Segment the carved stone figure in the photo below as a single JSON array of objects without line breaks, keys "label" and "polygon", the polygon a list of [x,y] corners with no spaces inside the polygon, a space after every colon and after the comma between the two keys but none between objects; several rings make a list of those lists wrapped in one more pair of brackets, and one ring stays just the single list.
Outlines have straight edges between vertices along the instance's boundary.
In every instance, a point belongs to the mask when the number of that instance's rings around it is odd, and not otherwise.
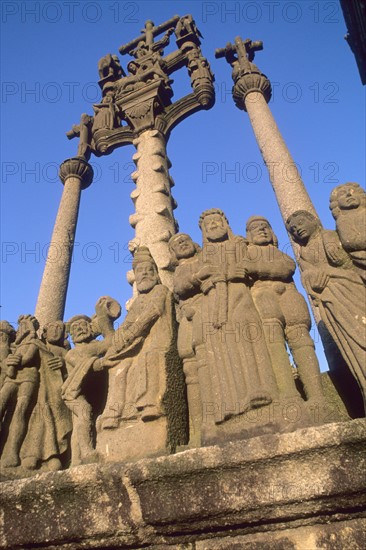
[{"label": "carved stone figure", "polygon": [[175,33],[178,40],[184,37],[190,37],[191,40],[199,41],[199,37],[203,38],[203,37],[196,25],[191,13],[180,18],[176,26]]},{"label": "carved stone figure", "polygon": [[[73,465],[91,462],[98,460],[98,456],[95,450],[95,442],[94,425],[95,417],[98,412],[93,409],[92,399],[94,391],[103,393],[103,385],[100,379],[97,384],[93,385],[94,374],[103,370],[102,363],[102,358],[111,343],[114,332],[113,321],[120,316],[120,306],[116,301],[109,297],[104,296],[99,299],[95,307],[97,315],[97,324],[104,337],[102,341],[96,340],[98,333],[92,319],[85,315],[77,315],[68,320],[68,329],[75,347],[66,353],[66,365],[68,373],[68,377],[63,386],[62,391],[63,398],[67,406],[72,412],[73,428],[71,447]],[[100,400],[104,395],[96,395]]]},{"label": "carved stone figure", "polygon": [[103,413],[98,422],[98,448],[109,460],[141,456],[164,452],[169,448],[173,451],[178,443],[182,444],[182,429],[179,424],[185,405],[183,392],[184,386],[183,374],[176,349],[176,341],[173,296],[169,289],[160,283],[156,265],[147,247],[140,247],[134,254],[133,267],[138,295],[131,306],[124,321],[116,331],[112,344],[103,360],[103,366],[109,368],[109,385],[107,402]]},{"label": "carved stone figure", "polygon": [[0,322],[0,391],[6,376],[6,367],[5,360],[11,351],[11,344],[15,339],[15,331],[11,324],[4,320]]},{"label": "carved stone figure", "polygon": [[267,219],[260,216],[252,216],[246,223],[248,246],[249,274],[252,280],[252,293],[255,304],[264,323],[265,332],[267,343],[280,392],[280,397],[287,398],[298,397],[293,374],[286,350],[286,342],[292,355],[308,401],[322,402],[323,396],[319,366],[310,334],[311,322],[309,311],[304,298],[297,290],[292,277],[295,270],[295,263],[289,256],[278,249],[278,242],[270,224]]},{"label": "carved stone figure", "polygon": [[[214,410],[213,421],[217,425],[250,410],[267,405],[277,396],[277,389],[268,352],[263,334],[263,326],[253,301],[247,282],[247,267],[245,261],[246,244],[243,238],[234,236],[223,212],[219,209],[211,209],[202,213],[199,223],[203,236],[202,266],[196,275],[201,282],[201,290],[204,295],[202,299],[202,319],[207,357],[207,370],[205,378],[206,398],[213,404]],[[206,422],[205,430],[214,434],[216,430]],[[207,395],[207,387],[212,395]]]},{"label": "carved stone figure", "polygon": [[6,357],[7,374],[2,388],[0,392],[0,418],[3,422],[1,433],[1,438],[4,445],[1,462],[3,467],[15,467],[20,465],[20,450],[27,432],[30,414],[36,398],[39,384],[39,371],[41,360],[37,335],[36,333],[39,327],[38,321],[32,315],[21,315],[18,320],[18,329],[16,335],[14,352]]},{"label": "carved stone figure", "polygon": [[110,54],[107,54],[99,60],[98,65],[98,70],[100,79],[104,79],[109,77],[114,80],[117,80],[122,77],[124,73],[119,60],[118,56]]},{"label": "carved stone figure", "polygon": [[101,103],[93,105],[94,112],[95,112],[93,125],[92,128],[92,132],[102,129],[106,129],[111,130],[118,127],[120,124],[120,120],[114,100],[114,92],[110,89],[103,98]]},{"label": "carved stone figure", "polygon": [[173,290],[178,302],[178,318],[179,324],[177,345],[179,355],[183,361],[183,366],[187,388],[188,405],[190,424],[190,437],[189,442],[192,447],[200,444],[202,417],[202,400],[199,382],[200,369],[207,367],[206,355],[202,329],[201,300],[202,296],[200,287],[201,283],[196,274],[202,266],[202,261],[200,253],[201,249],[199,245],[193,241],[189,235],[183,233],[179,233],[170,238],[169,247],[172,258],[172,263],[175,268],[173,282]]},{"label": "carved stone figure", "polygon": [[330,208],[336,221],[336,228],[343,247],[350,255],[354,265],[357,269],[359,274],[366,283],[366,193],[359,184],[351,182],[345,184],[338,186],[333,190],[330,196]]},{"label": "carved stone figure", "polygon": [[299,261],[302,272],[302,280],[305,288],[319,310],[321,318],[337,346],[345,361],[359,385],[362,395],[366,400],[366,377],[365,354],[366,349],[364,316],[365,312],[365,291],[363,282],[353,267],[352,261],[339,242],[339,238],[337,232],[322,229],[320,222],[316,217],[306,211],[297,211],[291,215],[287,221],[287,227],[294,239],[300,246],[300,257]]},{"label": "carved stone figure", "polygon": [[42,341],[38,345],[41,351],[41,360],[39,372],[40,377],[37,401],[32,411],[26,436],[20,452],[22,464],[28,469],[42,468],[48,470],[59,470],[67,464],[70,439],[72,428],[71,415],[61,396],[61,389],[67,375],[65,361],[67,350],[65,346],[65,324],[61,321],[55,321],[44,325],[42,333]]},{"label": "carved stone figure", "polygon": [[80,124],[72,126],[71,130],[66,133],[67,139],[72,139],[75,137],[79,137],[79,141],[77,153],[77,156],[85,160],[89,160],[91,155],[91,150],[92,130],[94,119],[93,117],[83,112],[80,119]]}]

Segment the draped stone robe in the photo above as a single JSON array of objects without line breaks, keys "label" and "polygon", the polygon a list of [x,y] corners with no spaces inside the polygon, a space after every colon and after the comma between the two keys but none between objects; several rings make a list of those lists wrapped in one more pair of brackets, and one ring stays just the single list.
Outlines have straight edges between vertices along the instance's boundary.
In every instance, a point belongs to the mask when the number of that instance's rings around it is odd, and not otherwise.
[{"label": "draped stone robe", "polygon": [[209,378],[207,382],[211,387],[216,423],[221,423],[233,416],[241,414],[249,410],[269,404],[277,395],[277,388],[264,335],[263,326],[253,301],[249,288],[246,284],[243,269],[246,247],[243,238],[233,237],[221,242],[204,242],[202,254],[202,265],[215,266],[219,274],[204,281],[201,287],[204,294],[202,301],[202,327],[207,356]]}]

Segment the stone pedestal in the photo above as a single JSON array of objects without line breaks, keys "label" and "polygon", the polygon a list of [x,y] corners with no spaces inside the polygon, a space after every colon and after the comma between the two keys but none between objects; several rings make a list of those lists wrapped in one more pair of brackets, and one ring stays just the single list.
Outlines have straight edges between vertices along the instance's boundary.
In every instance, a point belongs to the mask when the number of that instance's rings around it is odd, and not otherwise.
[{"label": "stone pedestal", "polygon": [[167,443],[167,436],[168,426],[166,417],[161,417],[153,421],[144,422],[140,419],[133,419],[129,421],[123,421],[118,428],[111,430],[104,429],[97,433],[97,450],[106,462],[127,461],[134,461],[143,458],[160,456],[168,454]]},{"label": "stone pedestal", "polygon": [[298,430],[292,433],[268,435],[224,445],[191,450],[172,456],[141,460],[133,464],[88,465],[2,484],[0,496],[1,513],[0,544],[2,548],[77,549],[116,549],[127,548],[159,550],[164,548],[195,550],[272,548],[302,550],[365,549],[366,490],[364,449],[366,441],[366,419],[352,421]]},{"label": "stone pedestal", "polygon": [[51,240],[36,307],[35,315],[41,326],[49,322],[63,319],[68,284],[80,201],[81,191],[91,184],[93,177],[92,167],[82,158],[77,157],[66,160],[60,167],[60,178],[64,186],[63,192]]}]

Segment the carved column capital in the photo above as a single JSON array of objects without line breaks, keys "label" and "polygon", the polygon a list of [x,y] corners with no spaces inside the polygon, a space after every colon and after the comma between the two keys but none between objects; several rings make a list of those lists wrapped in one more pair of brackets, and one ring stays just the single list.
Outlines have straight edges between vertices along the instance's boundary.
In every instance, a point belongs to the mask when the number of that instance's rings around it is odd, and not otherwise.
[{"label": "carved column capital", "polygon": [[247,96],[250,92],[258,92],[263,95],[267,103],[269,102],[272,93],[271,84],[268,78],[262,73],[259,70],[254,64],[251,64],[253,69],[243,74],[238,74],[234,81],[233,92],[233,98],[236,105],[239,109],[246,111],[245,100]]},{"label": "carved column capital", "polygon": [[80,157],[73,157],[66,160],[60,165],[59,173],[60,181],[64,184],[67,179],[71,177],[78,178],[81,182],[81,189],[86,189],[92,183],[94,174],[92,167],[87,161]]}]

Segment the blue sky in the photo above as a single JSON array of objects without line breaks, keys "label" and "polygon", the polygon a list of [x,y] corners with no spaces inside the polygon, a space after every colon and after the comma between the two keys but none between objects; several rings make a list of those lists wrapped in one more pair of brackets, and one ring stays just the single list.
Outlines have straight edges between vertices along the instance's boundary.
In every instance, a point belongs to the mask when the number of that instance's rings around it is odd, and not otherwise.
[{"label": "blue sky", "polygon": [[[365,182],[365,109],[364,92],[353,55],[344,39],[346,28],[338,1],[158,2],[79,1],[2,2],[1,63],[2,67],[1,142],[2,175],[1,188],[1,317],[15,324],[19,314],[34,311],[47,251],[62,190],[57,174],[57,164],[76,154],[77,142],[67,140],[65,134],[84,112],[93,113],[92,104],[99,101],[97,62],[106,53],[118,53],[118,47],[139,35],[147,18],[159,24],[175,15],[192,14],[203,36],[202,51],[209,60],[216,79],[216,104],[210,111],[194,114],[173,130],[168,145],[168,154],[172,163],[171,174],[176,184],[172,191],[179,205],[175,213],[182,230],[201,243],[198,219],[201,211],[217,206],[224,210],[235,233],[244,235],[246,219],[253,214],[265,215],[271,221],[282,248],[291,254],[288,239],[268,177],[246,113],[236,109],[231,96],[231,69],[223,59],[216,60],[213,52],[238,36],[264,41],[264,50],[256,54],[255,62],[271,80],[274,91],[270,107],[288,147],[300,169],[309,194],[326,228],[335,228],[328,206],[330,192],[336,185],[348,181]],[[128,175],[134,170],[132,144],[102,158],[92,158],[96,180],[82,195],[65,318],[78,313],[92,314],[98,296],[109,294],[124,304],[132,293],[125,276],[131,265],[126,243],[134,236],[127,217],[134,211],[129,195],[135,186]],[[174,100],[190,92],[189,77],[183,69],[173,75]],[[325,366],[321,345],[316,345],[323,370]],[[129,56],[121,56],[121,63],[125,69]],[[167,53],[176,47],[173,39]],[[319,339],[314,328],[314,340]]]}]

